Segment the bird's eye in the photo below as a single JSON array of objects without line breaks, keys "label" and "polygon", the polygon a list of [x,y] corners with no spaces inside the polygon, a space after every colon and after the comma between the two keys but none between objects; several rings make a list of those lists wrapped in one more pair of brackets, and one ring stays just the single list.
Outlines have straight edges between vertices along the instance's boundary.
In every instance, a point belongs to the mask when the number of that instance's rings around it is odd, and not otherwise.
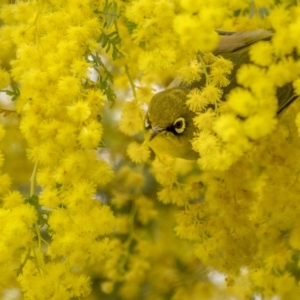
[{"label": "bird's eye", "polygon": [[149,120],[148,116],[146,116],[144,124],[145,128],[146,129],[150,129],[151,128],[151,124]]},{"label": "bird's eye", "polygon": [[185,129],[186,125],[185,123],[185,119],[181,117],[177,119],[176,119],[174,123],[173,124],[175,130],[178,134],[182,133]]}]

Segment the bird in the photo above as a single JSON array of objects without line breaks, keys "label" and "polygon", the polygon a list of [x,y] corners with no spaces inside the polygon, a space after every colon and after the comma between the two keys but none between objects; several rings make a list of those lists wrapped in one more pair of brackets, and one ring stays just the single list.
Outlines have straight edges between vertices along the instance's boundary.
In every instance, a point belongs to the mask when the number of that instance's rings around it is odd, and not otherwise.
[{"label": "bird", "polygon": [[[151,100],[144,121],[144,126],[145,142],[155,153],[164,154],[175,157],[190,160],[195,160],[199,158],[199,153],[193,150],[191,142],[195,135],[197,129],[192,119],[197,115],[189,109],[186,103],[187,96],[193,88],[200,88],[205,86],[205,78],[193,83],[188,86],[183,85],[176,77],[166,90],[160,92],[154,95]],[[219,44],[213,52],[214,55],[220,55],[233,62],[233,68],[230,77],[230,81],[229,85],[223,88],[223,92],[222,101],[226,101],[226,97],[233,88],[239,86],[236,79],[236,73],[240,66],[250,62],[249,51],[251,45],[259,41],[272,39],[273,32],[266,30],[259,29],[248,32],[237,32],[217,31],[220,36]],[[289,83],[277,89],[278,109],[278,114],[297,98],[294,92],[292,84]]]}]

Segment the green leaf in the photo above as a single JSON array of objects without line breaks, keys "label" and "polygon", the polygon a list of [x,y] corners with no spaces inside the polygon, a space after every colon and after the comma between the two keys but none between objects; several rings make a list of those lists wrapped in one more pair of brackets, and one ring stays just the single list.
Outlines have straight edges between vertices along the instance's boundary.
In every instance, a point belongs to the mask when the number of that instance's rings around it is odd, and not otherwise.
[{"label": "green leaf", "polygon": [[103,15],[103,24],[104,28],[110,28],[117,20],[120,16],[120,15],[118,12],[118,7],[116,2],[114,1],[108,2],[108,0],[106,0],[104,6],[103,11],[98,13],[104,14]]},{"label": "green leaf", "polygon": [[126,26],[130,34],[132,34],[134,29],[136,29],[137,25],[136,23],[129,21],[127,21],[126,24]]},{"label": "green leaf", "polygon": [[109,53],[112,47],[112,56],[113,60],[116,60],[118,56],[123,57],[124,57],[124,54],[118,49],[116,45],[122,42],[117,31],[114,31],[106,35],[103,31],[99,39],[100,42],[106,53]]},{"label": "green leaf", "polygon": [[25,199],[25,203],[27,203],[33,206],[36,210],[38,217],[37,224],[40,226],[44,226],[46,223],[47,225],[48,217],[51,212],[43,208],[39,203],[39,198],[37,195],[33,195]]}]

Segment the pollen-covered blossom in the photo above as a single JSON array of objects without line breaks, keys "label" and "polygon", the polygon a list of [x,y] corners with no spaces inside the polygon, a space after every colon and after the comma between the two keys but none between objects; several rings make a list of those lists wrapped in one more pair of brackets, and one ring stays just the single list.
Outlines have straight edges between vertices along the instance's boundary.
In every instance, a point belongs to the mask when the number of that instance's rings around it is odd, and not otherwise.
[{"label": "pollen-covered blossom", "polygon": [[203,110],[209,103],[208,99],[202,95],[201,91],[199,89],[195,88],[196,89],[192,89],[187,96],[187,100],[186,102],[190,110],[195,112]]},{"label": "pollen-covered blossom", "polygon": [[199,130],[203,130],[206,129],[211,130],[216,117],[216,113],[215,111],[211,109],[208,109],[204,112],[202,112],[198,114],[197,115],[193,120],[195,124]]},{"label": "pollen-covered blossom", "polygon": [[166,69],[173,65],[176,59],[176,53],[175,49],[167,48],[163,49],[157,49],[153,51],[149,52],[145,52],[144,54],[139,57],[139,66],[140,70],[147,72],[153,71],[153,69]]},{"label": "pollen-covered blossom", "polygon": [[149,148],[143,145],[141,145],[136,142],[132,142],[128,147],[127,152],[128,155],[133,162],[140,163],[147,161],[147,160],[150,156],[150,152]]},{"label": "pollen-covered blossom", "polygon": [[137,218],[139,222],[144,225],[148,224],[157,216],[158,212],[155,208],[155,206],[152,200],[144,196],[140,196],[142,197],[139,197],[135,200],[137,208]]},{"label": "pollen-covered blossom", "polygon": [[181,190],[177,188],[165,187],[165,188],[158,192],[157,197],[158,195],[158,198],[162,203],[167,204],[172,203],[177,205],[178,206],[184,206],[187,202],[188,199],[186,194]]},{"label": "pollen-covered blossom", "polygon": [[[209,24],[202,23],[200,17],[202,16],[197,16],[190,13],[184,13],[175,17],[173,25],[175,33],[179,35],[181,45],[184,47],[189,47],[193,50],[200,50],[205,52],[213,50],[217,45],[218,41],[218,37],[217,33],[213,29],[213,24],[207,23]],[[197,34],[204,27],[207,29],[201,35]]]},{"label": "pollen-covered blossom", "polygon": [[255,63],[261,66],[268,66],[272,63],[274,58],[273,55],[273,50],[272,45],[270,42],[260,41],[252,46],[249,53],[250,55],[251,60]]},{"label": "pollen-covered blossom", "polygon": [[102,126],[99,122],[93,121],[91,121],[81,128],[79,135],[79,141],[82,148],[87,149],[97,148],[97,147],[100,143],[102,136],[103,130]]},{"label": "pollen-covered blossom", "polygon": [[206,130],[203,130],[195,137],[192,144],[194,150],[200,153],[204,156],[209,153],[215,152],[218,148],[220,143],[217,137],[213,135],[210,131]]},{"label": "pollen-covered blossom", "polygon": [[[20,128],[28,143],[28,156],[35,164],[29,198],[25,200],[17,193],[9,190],[11,179],[6,175],[0,175],[1,210],[17,222],[6,222],[3,218],[1,223],[5,224],[6,237],[13,240],[4,240],[3,252],[8,246],[13,256],[17,250],[19,257],[14,267],[17,271],[16,276],[25,298],[34,299],[82,297],[90,293],[90,280],[83,272],[84,267],[97,257],[101,259],[110,252],[109,240],[104,238],[114,229],[115,221],[109,207],[94,199],[98,187],[107,184],[112,178],[112,172],[109,165],[97,156],[95,150],[102,138],[103,128],[100,122],[104,100],[103,91],[88,81],[89,68],[94,66],[89,57],[96,49],[95,45],[101,33],[102,23],[97,15],[97,11],[103,9],[104,3],[88,1],[77,1],[48,3],[42,6],[38,3],[21,1],[1,7],[0,18],[6,24],[0,28],[1,34],[8,43],[12,43],[15,50],[15,57],[9,68],[1,73],[1,85],[5,88],[11,76],[14,83],[11,94],[15,96],[17,111],[21,118]],[[52,236],[46,241],[42,238],[39,226],[46,224]],[[38,173],[37,180],[42,190],[41,196],[35,195],[35,187],[36,173]],[[56,290],[50,282],[59,282]],[[59,268],[63,271],[60,275],[53,271]],[[14,16],[12,24],[9,16]],[[61,261],[62,256],[68,265]],[[71,223],[75,227],[70,230]],[[87,223],[92,226],[87,229]],[[45,263],[45,256],[49,257]]]},{"label": "pollen-covered blossom", "polygon": [[237,79],[238,83],[248,88],[252,86],[253,80],[253,78],[256,78],[256,81],[262,81],[266,76],[266,70],[257,66],[253,64],[243,64],[239,69],[237,75]]},{"label": "pollen-covered blossom", "polygon": [[228,103],[229,105],[235,113],[243,117],[246,117],[252,114],[258,110],[258,106],[256,97],[249,91],[246,89],[238,88],[234,88],[231,92],[228,97]]},{"label": "pollen-covered blossom", "polygon": [[207,99],[207,101],[211,104],[217,105],[215,104],[221,100],[222,93],[222,90],[214,85],[212,84],[207,84],[202,90],[202,96]]},{"label": "pollen-covered blossom", "polygon": [[269,117],[266,115],[261,114],[257,114],[255,115],[250,117],[245,121],[244,125],[244,129],[247,136],[252,139],[257,139],[267,135],[268,134],[272,132],[275,128],[277,124],[277,120],[271,115]]},{"label": "pollen-covered blossom", "polygon": [[10,177],[7,173],[3,173],[5,174],[0,174],[1,185],[0,186],[0,194],[3,194],[9,191],[9,189],[11,186],[12,181]]},{"label": "pollen-covered blossom", "polygon": [[122,111],[122,117],[120,123],[120,130],[127,135],[131,136],[136,134],[141,131],[142,127],[142,116],[139,104],[136,100],[132,100],[132,101],[124,103]]},{"label": "pollen-covered blossom", "polygon": [[177,175],[174,169],[174,163],[173,159],[167,159],[163,161],[162,162],[157,159],[155,159],[152,165],[153,170],[156,176],[156,180],[161,184],[163,185],[170,186],[177,181]]},{"label": "pollen-covered blossom", "polygon": [[210,71],[209,75],[212,82],[212,83],[216,85],[216,86],[223,87],[227,86],[230,82],[228,76],[231,72],[233,67],[233,63],[228,59],[224,58],[220,56],[215,58],[213,63],[210,66]]},{"label": "pollen-covered blossom", "polygon": [[87,120],[89,117],[91,113],[89,105],[86,102],[82,101],[77,101],[79,102],[75,103],[67,108],[67,111],[70,118],[74,121],[80,123]]},{"label": "pollen-covered blossom", "polygon": [[8,72],[2,69],[0,69],[0,89],[6,88],[9,84],[10,82],[10,77]]},{"label": "pollen-covered blossom", "polygon": [[[10,186],[11,188],[12,181],[10,177],[7,173],[3,173],[1,169],[4,162],[3,153],[2,155],[1,147],[0,150],[0,183],[1,181],[0,188],[0,196],[4,195],[5,193],[9,192]],[[1,123],[0,126],[0,140],[1,144],[6,132],[4,127]]]},{"label": "pollen-covered blossom", "polygon": [[214,85],[212,84],[207,84],[200,90],[197,88],[192,89],[188,95],[187,96],[187,102],[186,102],[188,106],[191,111],[198,112],[203,111],[206,107],[207,105],[211,104],[215,106],[216,107],[218,107],[222,94],[222,90]]},{"label": "pollen-covered blossom", "polygon": [[192,83],[192,82],[200,80],[201,77],[203,72],[203,67],[199,61],[194,60],[192,61],[191,61],[189,65],[183,67],[178,70],[178,75],[181,80],[187,83]]},{"label": "pollen-covered blossom", "polygon": [[243,124],[236,116],[229,114],[224,114],[217,119],[213,127],[213,129],[224,142],[229,143],[237,143],[237,140],[241,139],[241,141],[246,140],[243,136]]},{"label": "pollen-covered blossom", "polygon": [[78,276],[69,271],[66,265],[61,262],[51,263],[43,263],[42,267],[46,271],[44,276],[42,279],[36,271],[35,273],[35,268],[34,264],[29,262],[24,270],[24,273],[19,276],[18,280],[21,286],[24,291],[24,296],[30,298],[45,299],[50,297],[54,299],[57,299],[61,297],[68,299],[73,295],[80,296],[85,296],[89,294],[91,288],[90,286],[91,284],[87,276],[83,275]]}]

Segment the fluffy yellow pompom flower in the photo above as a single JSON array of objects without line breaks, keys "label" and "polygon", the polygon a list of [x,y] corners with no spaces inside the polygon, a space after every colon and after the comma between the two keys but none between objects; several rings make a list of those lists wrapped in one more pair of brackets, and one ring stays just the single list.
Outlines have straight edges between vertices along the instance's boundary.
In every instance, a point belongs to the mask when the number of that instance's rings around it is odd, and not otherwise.
[{"label": "fluffy yellow pompom flower", "polygon": [[221,89],[212,84],[208,84],[203,88],[202,93],[203,97],[204,97],[207,99],[208,103],[217,105],[216,104],[221,100],[222,93],[223,93]]},{"label": "fluffy yellow pompom flower", "polygon": [[88,90],[85,96],[85,101],[87,101],[93,109],[94,112],[95,110],[95,113],[99,113],[99,109],[103,107],[104,105],[105,96],[104,96],[102,91],[97,89],[95,90]]},{"label": "fluffy yellow pompom flower", "polygon": [[224,74],[230,74],[233,68],[233,63],[232,61],[221,56],[214,56],[207,54],[203,57],[203,58],[209,61],[209,60],[213,60],[212,65],[211,63],[211,68],[216,69],[221,69]]},{"label": "fluffy yellow pompom flower", "polygon": [[219,56],[214,58],[214,62],[210,65],[210,74],[209,74],[212,83],[220,87],[224,87],[228,85],[230,81],[227,77],[231,72],[233,67],[233,63],[229,60],[224,58],[224,57]]},{"label": "fluffy yellow pompom flower", "polygon": [[211,82],[217,86],[222,87],[223,87],[227,86],[230,82],[230,80],[226,77],[226,73],[224,73],[222,69],[218,68],[212,68],[210,73],[211,81]]},{"label": "fluffy yellow pompom flower", "polygon": [[244,123],[244,128],[246,135],[250,138],[254,140],[262,137],[265,136],[274,130],[277,124],[277,119],[272,116],[261,114],[256,114],[256,115],[249,117]]},{"label": "fluffy yellow pompom flower", "polygon": [[228,97],[228,104],[232,109],[235,113],[243,117],[246,117],[252,114],[257,108],[256,98],[254,96],[251,92],[245,89],[240,88],[236,88],[231,91],[231,92]]},{"label": "fluffy yellow pompom flower", "polygon": [[148,198],[144,196],[141,196],[136,199],[137,213],[137,217],[140,222],[144,225],[148,224],[149,222],[155,218],[158,213],[154,207],[155,202]]},{"label": "fluffy yellow pompom flower", "polygon": [[81,128],[79,135],[79,141],[81,146],[85,149],[91,149],[95,148],[99,145],[102,138],[103,130],[102,126],[99,122],[93,121],[90,122]]},{"label": "fluffy yellow pompom flower", "polygon": [[257,43],[253,45],[252,45],[249,51],[250,57],[253,62],[261,66],[268,66],[272,63],[274,58],[273,55],[273,48],[270,42],[262,41],[261,41]]},{"label": "fluffy yellow pompom flower", "polygon": [[140,131],[142,130],[142,121],[141,123],[142,118],[142,114],[141,110],[137,101],[133,100],[134,101],[126,102],[123,106],[122,115],[119,127],[121,131],[127,135],[131,136],[136,134]]},{"label": "fluffy yellow pompom flower", "polygon": [[67,96],[69,98],[78,97],[80,93],[81,85],[80,79],[72,76],[67,76],[60,78],[60,79],[58,83],[58,93],[63,96]]},{"label": "fluffy yellow pompom flower", "polygon": [[127,151],[127,153],[131,160],[136,163],[142,163],[147,161],[150,156],[150,152],[149,148],[136,142],[133,142],[129,144]]},{"label": "fluffy yellow pompom flower", "polygon": [[281,87],[287,83],[291,82],[296,79],[300,73],[298,63],[291,57],[287,57],[286,59],[282,60],[275,64],[273,64],[269,67],[268,71],[268,75],[272,81],[277,87]]},{"label": "fluffy yellow pompom flower", "polygon": [[158,198],[162,203],[167,204],[172,203],[177,205],[178,206],[184,206],[187,202],[187,196],[184,192],[179,189],[168,186],[157,193]]},{"label": "fluffy yellow pompom flower", "polygon": [[92,66],[92,64],[91,63],[86,61],[87,60],[79,59],[75,59],[71,67],[72,73],[80,78],[87,78],[89,75],[88,71]]},{"label": "fluffy yellow pompom flower", "polygon": [[297,95],[300,95],[300,79],[295,79],[297,80],[294,80],[293,84],[294,90]]},{"label": "fluffy yellow pompom flower", "polygon": [[40,197],[39,200],[40,204],[46,207],[47,208],[54,209],[58,207],[61,202],[59,201],[61,201],[59,197],[56,189],[55,189],[48,188],[43,190],[39,197]]},{"label": "fluffy yellow pompom flower", "polygon": [[11,179],[8,174],[3,174],[1,175],[0,173],[0,195],[4,194],[4,193],[8,192],[9,189],[11,185]]},{"label": "fluffy yellow pompom flower", "polygon": [[222,141],[226,143],[228,150],[235,153],[235,155],[241,155],[245,150],[249,148],[249,143],[248,139],[245,135],[242,121],[238,119],[235,115],[229,114],[224,114],[217,119],[213,127],[214,130],[217,134],[222,140]]},{"label": "fluffy yellow pompom flower", "polygon": [[68,107],[67,108],[67,112],[71,119],[76,122],[78,123],[82,123],[84,121],[88,119],[91,114],[91,110],[87,102],[85,101],[79,101],[74,104]]},{"label": "fluffy yellow pompom flower", "polygon": [[196,60],[194,60],[187,66],[181,67],[178,71],[177,73],[180,79],[184,82],[188,84],[189,84],[195,81],[199,81],[204,70],[203,69],[203,65],[202,67],[201,63]]},{"label": "fluffy yellow pompom flower", "polygon": [[243,136],[242,126],[242,122],[233,115],[229,114],[227,114],[219,117],[216,121],[213,127],[214,131],[221,137],[224,142],[230,142],[234,143],[238,138]]},{"label": "fluffy yellow pompom flower", "polygon": [[19,191],[14,191],[10,192],[2,198],[3,208],[9,208],[17,206],[24,204],[24,199],[22,195]]},{"label": "fluffy yellow pompom flower", "polygon": [[[165,157],[161,158],[163,159],[161,162],[157,157],[153,162],[152,167],[153,172],[155,175],[156,180],[161,184],[167,186],[169,186],[176,182],[177,182],[177,174],[173,167],[174,160],[170,158],[170,160],[166,157]],[[164,159],[165,158],[166,160],[167,161],[163,161]]]},{"label": "fluffy yellow pompom flower", "polygon": [[0,69],[0,89],[6,88],[9,85],[10,81],[10,76],[8,72],[2,69]]},{"label": "fluffy yellow pompom flower", "polygon": [[237,82],[245,87],[251,87],[251,86],[253,82],[253,78],[255,78],[256,81],[259,81],[264,82],[264,80],[266,76],[266,71],[258,66],[257,66],[250,64],[243,64],[239,69],[237,73]]},{"label": "fluffy yellow pompom flower", "polygon": [[198,114],[197,115],[193,120],[195,125],[196,125],[199,130],[203,130],[206,129],[211,130],[214,122],[217,115],[215,111],[211,109],[208,109],[204,112],[202,112]]},{"label": "fluffy yellow pompom flower", "polygon": [[157,69],[158,67],[158,63],[157,63],[155,55],[153,51],[146,51],[141,55],[140,56],[138,61],[139,65],[139,69],[142,71],[144,71],[148,72],[152,69]]},{"label": "fluffy yellow pompom flower", "polygon": [[[183,13],[178,15],[174,18],[173,25],[174,30],[176,34],[180,37],[180,42],[183,47],[187,47],[192,50],[200,50],[204,52],[208,52],[213,50],[217,46],[218,40],[218,34],[213,30],[214,24],[210,23],[206,23],[201,21],[201,16],[196,16],[193,14]],[[213,10],[206,10],[206,13],[213,12]],[[205,25],[205,30],[202,29]]]},{"label": "fluffy yellow pompom flower", "polygon": [[193,139],[192,144],[193,148],[196,152],[200,153],[201,156],[204,156],[209,155],[219,149],[220,143],[219,139],[210,131],[208,130],[204,130],[200,132],[199,132],[197,136]]},{"label": "fluffy yellow pompom flower", "polygon": [[176,58],[176,53],[174,50],[167,48],[163,49],[156,49],[153,51],[146,51],[141,54],[138,61],[139,63],[139,67],[141,71],[150,72],[154,70],[155,69],[166,69],[172,65],[175,62]]},{"label": "fluffy yellow pompom flower", "polygon": [[187,99],[186,104],[188,105],[189,109],[195,112],[200,111],[206,107],[209,103],[208,99],[205,97],[203,97],[203,95],[201,91],[198,89],[196,88],[192,90],[191,91],[187,96]]}]

